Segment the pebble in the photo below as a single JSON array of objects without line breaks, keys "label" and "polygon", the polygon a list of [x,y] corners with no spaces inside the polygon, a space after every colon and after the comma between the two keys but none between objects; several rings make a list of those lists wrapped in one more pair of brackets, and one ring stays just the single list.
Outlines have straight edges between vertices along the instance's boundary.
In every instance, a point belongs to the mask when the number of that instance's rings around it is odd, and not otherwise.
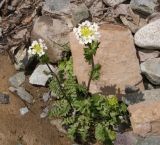
[{"label": "pebble", "polygon": [[43,96],[43,101],[46,102],[48,101],[51,96],[50,97],[50,92],[46,92],[48,93],[44,93]]},{"label": "pebble", "polygon": [[44,110],[43,108],[43,112],[40,114],[40,118],[46,118],[48,115],[49,110],[47,106]]},{"label": "pebble", "polygon": [[17,73],[11,77],[9,79],[10,84],[14,87],[19,87],[23,82],[24,84],[25,79],[25,75],[24,72],[21,72]]},{"label": "pebble", "polygon": [[0,104],[8,104],[9,102],[9,97],[10,99],[9,95],[2,93],[0,93]]},{"label": "pebble", "polygon": [[20,108],[20,114],[23,115],[24,115],[29,112],[28,108],[26,107],[22,107],[24,108]]},{"label": "pebble", "polygon": [[31,103],[29,104],[33,103],[33,96],[26,91],[23,87],[13,88],[15,87],[10,87],[9,89],[12,93],[16,93],[20,98],[28,103]]}]

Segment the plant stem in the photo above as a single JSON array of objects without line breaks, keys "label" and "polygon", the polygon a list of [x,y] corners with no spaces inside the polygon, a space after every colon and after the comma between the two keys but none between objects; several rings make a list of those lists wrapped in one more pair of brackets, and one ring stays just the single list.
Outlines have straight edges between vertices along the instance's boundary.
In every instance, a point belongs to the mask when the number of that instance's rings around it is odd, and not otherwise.
[{"label": "plant stem", "polygon": [[46,63],[46,64],[50,71],[53,76],[55,77],[61,91],[64,97],[65,97],[65,94],[62,87],[59,79],[55,72],[52,70],[48,63]]},{"label": "plant stem", "polygon": [[91,63],[91,72],[89,78],[88,84],[87,87],[87,91],[89,92],[91,82],[93,74],[94,67],[95,63],[94,65],[94,59],[92,54]]}]

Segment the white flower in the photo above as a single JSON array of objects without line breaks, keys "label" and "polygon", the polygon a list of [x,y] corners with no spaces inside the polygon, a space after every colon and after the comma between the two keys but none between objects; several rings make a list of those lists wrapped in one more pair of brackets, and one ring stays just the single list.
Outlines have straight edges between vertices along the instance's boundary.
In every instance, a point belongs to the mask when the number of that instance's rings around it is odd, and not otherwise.
[{"label": "white flower", "polygon": [[38,55],[40,57],[44,55],[45,53],[44,49],[45,51],[47,48],[47,47],[44,42],[44,40],[40,39],[37,41],[33,41],[31,46],[29,48],[28,53],[31,55]]},{"label": "white flower", "polygon": [[79,41],[81,44],[85,44],[92,43],[94,41],[98,40],[100,36],[100,33],[98,31],[99,26],[95,23],[92,23],[88,21],[86,21],[81,24],[79,24],[78,28],[74,28],[73,31],[75,33],[76,37]]}]

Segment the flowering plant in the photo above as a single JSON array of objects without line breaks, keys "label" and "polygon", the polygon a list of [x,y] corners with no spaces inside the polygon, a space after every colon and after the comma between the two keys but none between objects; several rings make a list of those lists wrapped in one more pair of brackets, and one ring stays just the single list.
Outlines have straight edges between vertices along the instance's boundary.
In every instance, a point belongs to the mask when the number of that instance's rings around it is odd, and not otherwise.
[{"label": "flowering plant", "polygon": [[49,84],[50,89],[58,99],[53,103],[53,106],[50,112],[50,116],[58,117],[62,118],[62,124],[66,129],[70,138],[82,144],[88,144],[91,142],[95,142],[96,140],[108,145],[113,145],[113,141],[115,140],[116,134],[115,130],[121,122],[125,121],[126,107],[124,103],[118,102],[117,97],[112,95],[108,96],[105,96],[99,93],[93,94],[90,91],[90,87],[91,81],[97,80],[100,76],[100,64],[95,64],[94,57],[100,44],[99,40],[100,34],[98,30],[99,26],[95,23],[92,23],[88,21],[85,21],[73,30],[76,36],[80,43],[84,45],[84,56],[86,61],[91,66],[91,70],[89,74],[89,79],[87,84],[83,85],[78,83],[74,75],[73,70],[73,66],[71,57],[66,57],[58,63],[59,73],[55,74],[50,68],[48,64],[49,63],[49,59],[45,53],[46,47],[43,41],[33,41],[32,45],[28,51],[29,53],[37,56],[41,61],[46,63],[51,72],[53,77]]}]

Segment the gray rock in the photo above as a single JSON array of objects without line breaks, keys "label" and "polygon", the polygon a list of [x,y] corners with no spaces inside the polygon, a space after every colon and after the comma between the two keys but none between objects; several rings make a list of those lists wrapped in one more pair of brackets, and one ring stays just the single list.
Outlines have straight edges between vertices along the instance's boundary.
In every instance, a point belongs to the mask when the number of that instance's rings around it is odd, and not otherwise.
[{"label": "gray rock", "polygon": [[[15,61],[16,61],[14,65],[16,70],[25,70],[26,66],[30,63],[31,59],[31,56],[27,55],[26,49],[25,48],[21,48],[16,54],[15,57]],[[11,52],[14,53],[14,52],[15,51]]]},{"label": "gray rock", "polygon": [[159,32],[160,28],[160,19],[159,19],[155,21],[154,21],[143,27],[139,30],[136,33],[134,38],[135,40],[135,44],[140,47],[148,49],[160,49],[160,30]]},{"label": "gray rock", "polygon": [[131,0],[131,3],[130,4],[133,9],[144,14],[151,14],[155,12],[155,9],[158,3],[158,1],[156,0]]},{"label": "gray rock", "polygon": [[27,92],[24,88],[20,87],[17,88],[11,87],[9,89],[12,93],[16,93],[20,98],[28,103],[33,103],[33,96]]},{"label": "gray rock", "polygon": [[89,13],[89,9],[87,8],[85,4],[80,4],[82,5],[76,6],[77,5],[72,6],[71,10],[72,14],[72,19],[74,27],[75,26],[84,21],[88,19],[89,19],[90,15]]},{"label": "gray rock", "polygon": [[62,58],[62,53],[64,49],[64,47],[63,46],[68,43],[68,39],[67,37],[69,30],[69,29],[65,21],[58,19],[54,19],[48,16],[42,16],[38,18],[35,21],[31,35],[31,39],[34,40],[38,40],[40,38],[45,41],[46,44],[48,48],[47,52],[49,57],[52,62],[56,62]]},{"label": "gray rock", "polygon": [[[48,79],[52,77],[51,73],[48,67],[46,66],[48,65],[39,65],[34,71],[30,77],[29,78],[29,83],[35,85],[45,86],[48,80]],[[51,64],[50,67],[54,72],[56,72],[56,68],[54,68]]]},{"label": "gray rock", "polygon": [[69,8],[70,2],[70,0],[45,0],[45,7],[47,7],[52,11],[62,11],[67,8]]},{"label": "gray rock", "polygon": [[155,59],[151,59],[144,62],[140,65],[142,73],[145,75],[150,82],[156,85],[160,85],[160,58],[153,58]]},{"label": "gray rock", "polygon": [[8,104],[9,102],[9,97],[10,99],[9,95],[2,93],[0,93],[0,104]]},{"label": "gray rock", "polygon": [[137,144],[138,145],[160,145],[160,136],[151,136],[147,137],[144,139],[139,140]]},{"label": "gray rock", "polygon": [[138,51],[138,55],[141,63],[142,62],[143,62],[149,59],[151,59],[156,58],[160,56],[160,51],[150,50],[143,49],[139,49]]},{"label": "gray rock", "polygon": [[21,72],[17,73],[11,77],[9,79],[10,84],[14,87],[19,87],[25,80],[25,76],[24,72]]},{"label": "gray rock", "polygon": [[127,94],[125,97],[125,103],[129,105],[132,104],[138,103],[142,101],[156,101],[160,100],[160,89],[153,89],[151,90],[147,90],[140,92]]},{"label": "gray rock", "polygon": [[139,88],[135,87],[137,86],[126,85],[125,88],[125,92],[126,94],[130,93],[134,93],[139,91]]},{"label": "gray rock", "polygon": [[127,0],[103,0],[106,5],[111,6],[115,6],[119,4],[124,2],[125,1]]},{"label": "gray rock", "polygon": [[48,93],[44,93],[43,96],[43,101],[46,102],[48,101],[50,97],[51,97],[50,92],[46,92]]},{"label": "gray rock", "polygon": [[121,134],[119,133],[118,132],[116,139],[114,143],[114,145],[139,145],[137,144],[139,137],[136,136],[132,133],[134,132],[126,132]]}]

